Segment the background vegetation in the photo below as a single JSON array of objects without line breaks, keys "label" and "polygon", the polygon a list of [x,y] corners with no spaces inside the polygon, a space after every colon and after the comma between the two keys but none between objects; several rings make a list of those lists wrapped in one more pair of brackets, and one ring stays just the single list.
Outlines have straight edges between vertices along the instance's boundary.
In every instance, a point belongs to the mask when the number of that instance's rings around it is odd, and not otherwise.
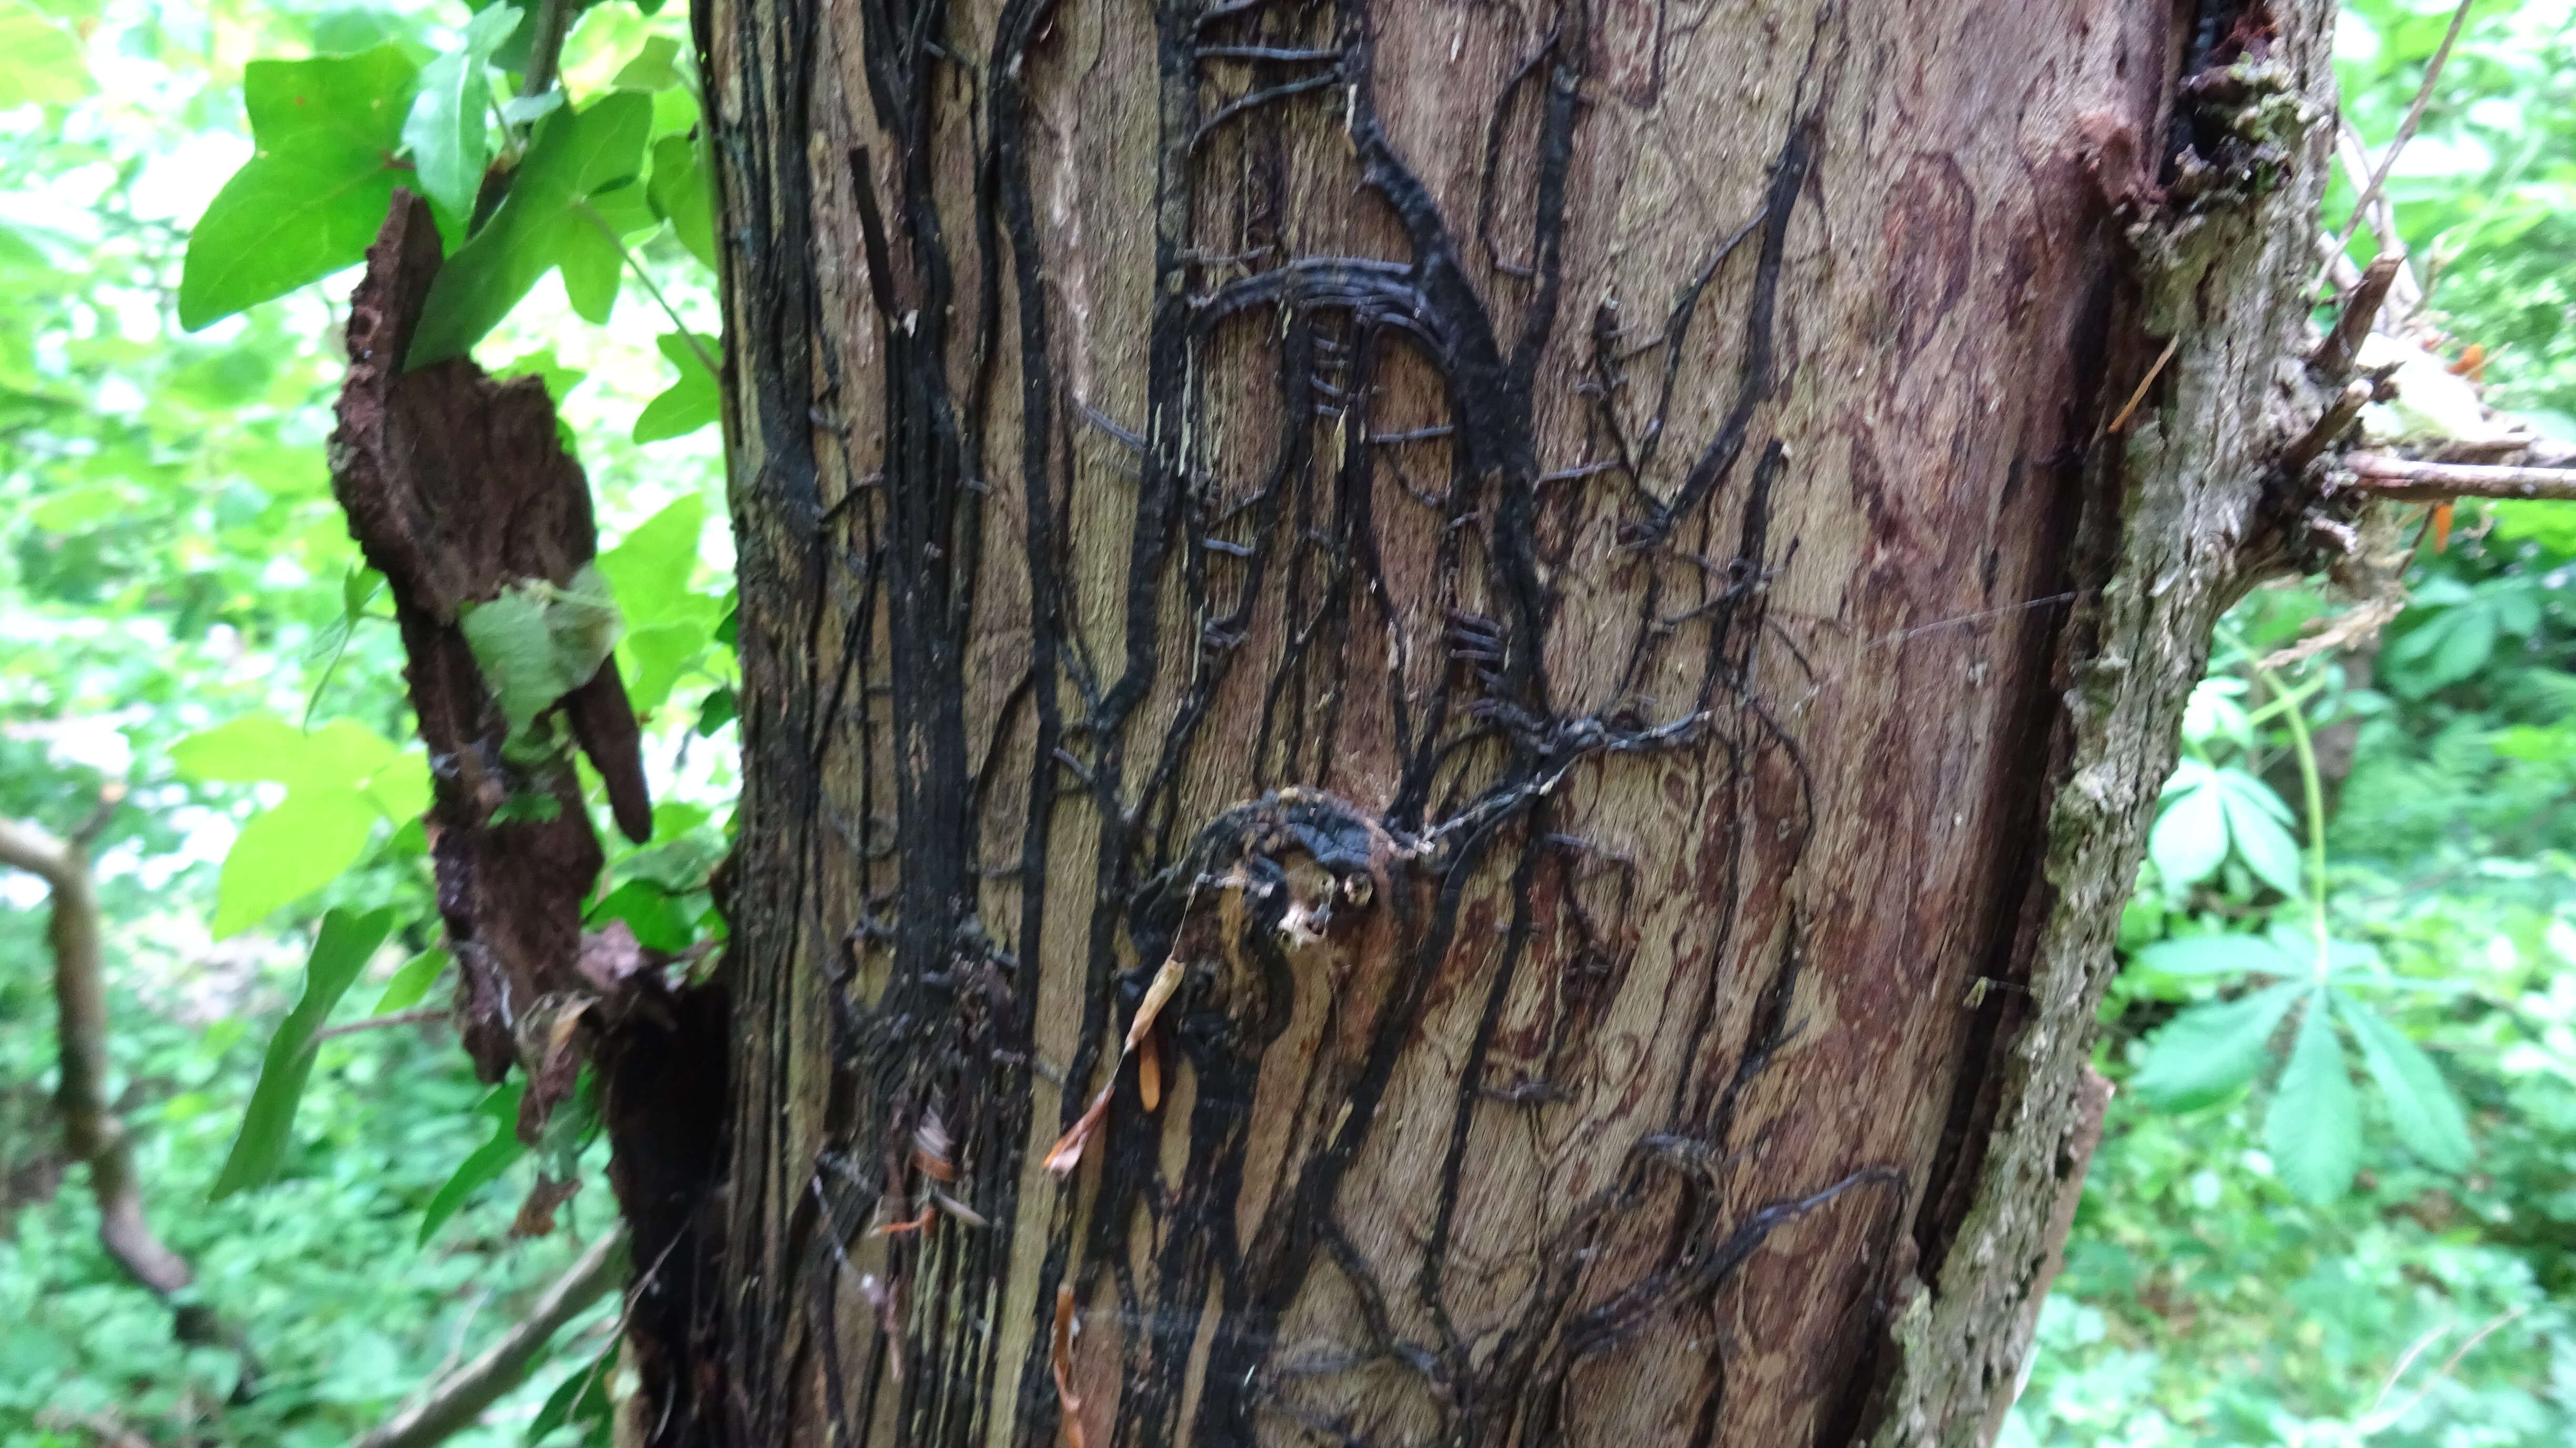
[{"label": "background vegetation", "polygon": [[[336,9],[222,0],[0,0],[0,814],[68,832],[113,785],[127,790],[95,848],[111,947],[116,1101],[134,1133],[155,1226],[198,1270],[197,1296],[247,1329],[263,1373],[245,1400],[234,1353],[173,1342],[169,1314],[98,1248],[95,1207],[51,1113],[56,1051],[40,883],[0,874],[0,1444],[343,1444],[508,1324],[612,1217],[579,1121],[526,1155],[442,1024],[421,1021],[320,1040],[300,1102],[252,1092],[325,911],[389,909],[395,934],[335,1009],[341,1025],[444,999],[398,645],[329,495],[323,457],[349,263],[398,179],[432,194],[451,248],[481,246],[458,332],[490,367],[544,376],[596,491],[660,808],[654,844],[617,855],[594,910],[668,950],[713,936],[704,890],[733,796],[727,544],[712,419],[709,231],[682,15],[617,0],[577,7],[556,101],[515,102],[526,16],[443,0]],[[2009,1443],[2563,1445],[2576,1431],[2576,506],[2468,508],[2406,567],[2411,605],[2377,640],[2294,665],[2265,658],[2353,600],[2267,589],[2229,621],[2130,916],[2097,1064],[2120,1087]],[[2488,0],[2475,7],[2387,184],[2396,228],[2432,285],[2429,343],[2446,362],[2479,348],[2488,404],[2576,440],[2576,19],[2567,0]],[[2451,0],[2353,0],[2339,37],[2348,119],[2374,153],[2398,133],[2451,20]],[[606,1303],[565,1334],[547,1368],[459,1442],[571,1441],[610,1326]],[[541,1170],[587,1182],[545,1235],[517,1235],[513,1218]],[[478,219],[473,180],[489,156],[520,167],[509,208]],[[236,1160],[236,1135],[263,1111],[288,1144],[275,1162]],[[327,96],[322,113],[262,105],[262,95]],[[610,138],[565,164],[573,134]],[[293,72],[251,64],[351,56]]]}]

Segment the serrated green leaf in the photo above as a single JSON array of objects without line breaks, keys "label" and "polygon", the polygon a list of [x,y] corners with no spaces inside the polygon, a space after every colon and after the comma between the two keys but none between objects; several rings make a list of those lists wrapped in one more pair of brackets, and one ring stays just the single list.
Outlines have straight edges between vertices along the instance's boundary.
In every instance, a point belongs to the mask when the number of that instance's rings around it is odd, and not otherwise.
[{"label": "serrated green leaf", "polygon": [[471,217],[489,158],[488,113],[492,101],[487,65],[494,50],[515,30],[520,18],[512,7],[495,5],[470,19],[457,49],[438,56],[423,68],[401,137],[413,160],[419,190],[454,216]]},{"label": "serrated green leaf", "polygon": [[2336,993],[2336,1004],[2361,1048],[2364,1062],[2386,1105],[2392,1127],[2402,1143],[2419,1158],[2438,1169],[2457,1172],[2467,1167],[2472,1150],[2464,1111],[2434,1062],[2398,1029],[2359,1000]]},{"label": "serrated green leaf", "polygon": [[69,103],[87,96],[93,84],[79,41],[46,14],[21,0],[0,0],[0,111],[26,104]]},{"label": "serrated green leaf", "polygon": [[2169,797],[2150,834],[2149,853],[2167,887],[2174,889],[2197,882],[2215,871],[2226,856],[2229,839],[2225,809],[2219,790],[2206,783]]},{"label": "serrated green leaf", "polygon": [[433,947],[417,954],[396,972],[375,1004],[370,1014],[382,1015],[406,1009],[422,1000],[453,959],[444,947]]},{"label": "serrated green leaf", "polygon": [[384,222],[395,186],[409,174],[395,167],[418,69],[401,49],[388,45],[348,57],[324,56],[302,61],[253,61],[245,68],[244,93],[258,153],[224,185],[190,236],[179,295],[180,321],[190,331],[358,262]]},{"label": "serrated green leaf", "polygon": [[[2222,786],[2218,791],[2227,820],[2227,829],[2234,847],[2255,875],[2283,894],[2295,898],[2304,894],[2301,872],[2302,859],[2298,845],[2286,828],[2243,789]],[[2263,798],[2270,798],[2270,791],[2263,790]]]},{"label": "serrated green leaf", "polygon": [[714,207],[710,173],[704,161],[703,142],[689,136],[666,136],[653,143],[649,198],[656,212],[672,224],[675,236],[692,255],[713,271],[717,265],[713,225]]},{"label": "serrated green leaf", "polygon": [[2147,1060],[2130,1081],[2131,1088],[2150,1103],[2167,1110],[2191,1110],[2227,1098],[2251,1081],[2268,1058],[2268,1042],[2288,1010],[2313,987],[2306,981],[2284,981],[2231,1001],[2203,1004],[2180,1013],[2146,1041]]},{"label": "serrated green leaf", "polygon": [[[657,339],[657,346],[680,372],[674,385],[651,400],[639,415],[632,432],[633,441],[642,443],[680,436],[721,420],[721,403],[716,380],[681,333],[669,333]],[[711,357],[715,352],[714,339],[698,338]]]},{"label": "serrated green leaf", "polygon": [[2136,954],[2140,964],[2171,975],[2212,977],[2254,974],[2291,977],[2307,970],[2302,960],[2286,955],[2269,940],[2252,935],[2222,934],[2167,939],[2143,948]]},{"label": "serrated green leaf", "polygon": [[2360,1158],[2360,1120],[2358,1104],[2342,1046],[2324,1004],[2324,991],[2312,995],[2263,1123],[2265,1147],[2284,1183],[2303,1200],[2321,1203],[2335,1199],[2348,1190]]},{"label": "serrated green leaf", "polygon": [[308,960],[303,994],[271,1039],[241,1127],[210,1194],[210,1201],[272,1181],[291,1143],[293,1118],[312,1065],[314,1040],[331,1011],[391,929],[392,911],[385,907],[361,916],[339,908],[326,912]]},{"label": "serrated green leaf", "polygon": [[434,1196],[425,1211],[416,1241],[424,1246],[476,1191],[496,1180],[528,1152],[518,1138],[515,1125],[524,1084],[515,1079],[495,1089],[476,1107],[477,1113],[495,1122],[492,1138],[467,1157]]},{"label": "serrated green leaf", "polygon": [[433,283],[407,364],[415,368],[466,353],[563,257],[569,239],[586,231],[596,237],[595,224],[574,212],[572,204],[637,175],[652,111],[649,97],[637,91],[615,91],[583,109],[559,111],[538,122],[528,151],[515,173],[508,196],[482,229],[450,258]]},{"label": "serrated green leaf", "polygon": [[217,907],[211,929],[216,939],[226,938],[264,919],[272,911],[330,883],[357,861],[371,835],[378,813],[355,790],[333,789],[290,790],[281,804],[256,816],[239,833],[225,859],[218,880]]},{"label": "serrated green leaf", "polygon": [[721,687],[711,691],[702,702],[696,732],[701,737],[709,737],[736,718],[738,711],[736,696],[731,688]]}]

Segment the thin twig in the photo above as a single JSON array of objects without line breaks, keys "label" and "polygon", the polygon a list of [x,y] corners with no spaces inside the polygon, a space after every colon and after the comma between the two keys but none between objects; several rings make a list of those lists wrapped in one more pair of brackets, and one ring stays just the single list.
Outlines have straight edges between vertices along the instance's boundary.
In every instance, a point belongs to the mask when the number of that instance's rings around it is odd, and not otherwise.
[{"label": "thin twig", "polygon": [[540,97],[556,83],[561,51],[568,35],[574,7],[572,0],[538,0],[527,68],[523,76],[521,95],[528,98]]},{"label": "thin twig", "polygon": [[2461,0],[2454,13],[2444,39],[2430,60],[2425,77],[2409,110],[2387,150],[2377,163],[2337,243],[2338,254],[2348,248],[2368,206],[2377,198],[2400,153],[2416,132],[2444,65],[2476,0]]},{"label": "thin twig", "polygon": [[2107,433],[2118,433],[2124,428],[2160,374],[2176,353],[2181,338],[2178,332],[2168,343],[2106,429]]},{"label": "thin twig", "polygon": [[83,824],[63,841],[30,824],[0,819],[0,864],[27,871],[46,881],[52,901],[47,934],[54,962],[54,990],[58,1015],[59,1082],[56,1095],[68,1155],[86,1164],[99,1214],[98,1239],[127,1275],[173,1308],[175,1337],[186,1344],[230,1346],[239,1356],[243,1373],[237,1393],[247,1395],[260,1371],[242,1333],[204,1304],[186,1300],[195,1279],[191,1265],[159,1239],[148,1222],[128,1134],[108,1099],[108,1013],[99,907],[87,849],[105,827],[125,792],[111,784]]},{"label": "thin twig", "polygon": [[613,1289],[625,1264],[626,1230],[622,1225],[601,1235],[563,1275],[547,1287],[527,1316],[469,1364],[441,1381],[419,1402],[358,1440],[355,1448],[426,1448],[469,1426],[486,1408],[524,1380],[557,1331]]},{"label": "thin twig", "polygon": [[425,1023],[446,1019],[449,1013],[445,1008],[421,1007],[324,1027],[316,1031],[312,1039],[317,1042],[369,1030]]},{"label": "thin twig", "polygon": [[2369,453],[2353,453],[2342,460],[2356,475],[2356,485],[2380,497],[2409,501],[2433,501],[2463,496],[2523,500],[2576,500],[2576,468],[2549,468],[2428,462]]},{"label": "thin twig", "polygon": [[705,348],[643,267],[640,261],[585,197],[573,204],[609,242],[670,320],[689,349],[705,368],[709,376],[721,383],[721,372],[716,360]]}]

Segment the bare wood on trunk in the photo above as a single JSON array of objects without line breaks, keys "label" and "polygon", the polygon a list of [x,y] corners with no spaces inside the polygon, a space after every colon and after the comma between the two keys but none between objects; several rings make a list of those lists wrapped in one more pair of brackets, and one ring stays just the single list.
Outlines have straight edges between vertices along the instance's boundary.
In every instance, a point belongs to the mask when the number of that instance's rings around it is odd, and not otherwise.
[{"label": "bare wood on trunk", "polygon": [[1968,1443],[2007,1406],[2089,1140],[2084,1058],[2117,917],[2215,615],[2300,536],[2272,465],[2323,405],[2297,365],[2329,83],[2323,5],[2140,7],[2063,0],[2004,21],[1965,4],[1789,5],[1675,25],[1655,6],[868,4],[716,0],[699,13],[722,176],[747,781],[728,905],[733,1099],[720,1274],[656,1443]]}]

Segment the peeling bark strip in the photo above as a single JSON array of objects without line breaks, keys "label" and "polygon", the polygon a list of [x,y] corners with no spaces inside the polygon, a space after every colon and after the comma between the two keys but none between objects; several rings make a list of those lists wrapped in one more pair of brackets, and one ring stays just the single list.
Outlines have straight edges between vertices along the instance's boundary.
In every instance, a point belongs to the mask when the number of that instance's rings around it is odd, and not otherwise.
[{"label": "peeling bark strip", "polygon": [[[483,1080],[498,1082],[515,1062],[529,1078],[518,1131],[533,1143],[550,1109],[573,1090],[583,1058],[599,1066],[603,1120],[612,1145],[611,1179],[633,1232],[639,1291],[629,1310],[640,1363],[665,1394],[684,1401],[700,1382],[669,1370],[669,1358],[683,1353],[710,1261],[695,1226],[718,1155],[725,1092],[724,1001],[711,990],[672,992],[622,924],[585,936],[580,912],[603,862],[570,754],[507,750],[509,727],[459,624],[464,612],[529,579],[564,585],[595,555],[596,531],[586,479],[559,444],[553,407],[538,378],[496,382],[464,358],[406,373],[401,367],[442,253],[427,203],[400,190],[354,296],[347,332],[351,361],[330,446],[335,491],[368,562],[386,576],[407,654],[411,698],[431,761],[435,795],[428,819],[441,912],[459,969],[461,1032]],[[556,707],[603,780],[620,830],[641,843],[652,831],[635,721],[612,657]]]},{"label": "peeling bark strip", "polygon": [[[2322,84],[2321,14],[2055,0],[2006,24],[1952,0],[1714,12],[1685,29],[1656,7],[1197,0],[711,0],[698,14],[723,178],[747,778],[734,889],[727,1243],[690,1370],[724,1389],[645,1406],[655,1444],[1742,1444],[1969,1441],[2007,1403],[2077,1152],[2083,1024],[2107,977],[2109,931],[2214,611],[2297,531],[2296,499],[2267,496],[2267,386],[2302,272],[2237,270],[2305,238],[2291,216],[2322,173],[2230,111],[2277,95],[2212,69],[2285,45],[2293,97]],[[2187,337],[2160,394],[2139,383],[2171,336]],[[2103,424],[2131,390],[2150,398],[2118,437]]]}]

